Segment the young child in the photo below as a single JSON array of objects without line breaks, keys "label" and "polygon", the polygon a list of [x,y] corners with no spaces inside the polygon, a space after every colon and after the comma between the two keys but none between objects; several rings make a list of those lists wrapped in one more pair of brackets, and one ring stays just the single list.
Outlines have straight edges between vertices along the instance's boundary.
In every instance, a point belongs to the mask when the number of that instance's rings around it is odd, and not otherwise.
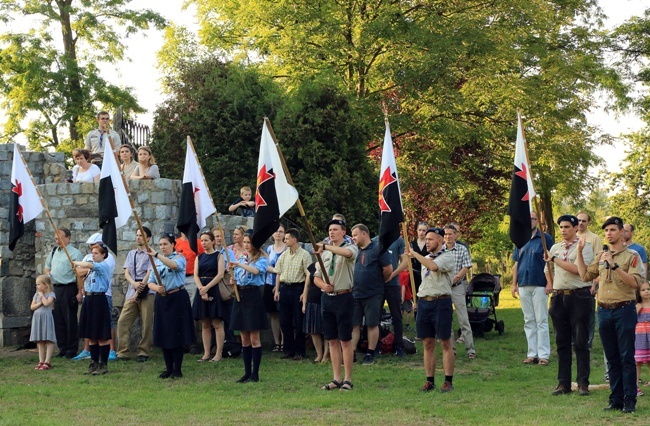
[{"label": "young child", "polygon": [[229,208],[229,212],[233,212],[239,210],[239,214],[244,217],[254,217],[255,211],[255,203],[252,199],[252,191],[250,187],[245,186],[240,189],[240,197],[236,200],[233,203]]},{"label": "young child", "polygon": [[32,319],[32,324],[30,337],[30,341],[36,342],[39,355],[39,362],[34,369],[38,370],[48,370],[52,368],[51,361],[56,340],[54,319],[53,318],[53,305],[56,297],[52,285],[50,277],[46,275],[39,275],[36,280],[36,293],[31,304],[31,310],[34,311]]},{"label": "young child", "polygon": [[[635,357],[637,372],[637,384],[640,378],[641,368],[644,363],[650,365],[650,283],[644,282],[637,290],[637,310],[638,318],[635,333]],[[643,395],[643,393],[638,387],[637,396]],[[650,382],[645,383],[647,386]]]}]

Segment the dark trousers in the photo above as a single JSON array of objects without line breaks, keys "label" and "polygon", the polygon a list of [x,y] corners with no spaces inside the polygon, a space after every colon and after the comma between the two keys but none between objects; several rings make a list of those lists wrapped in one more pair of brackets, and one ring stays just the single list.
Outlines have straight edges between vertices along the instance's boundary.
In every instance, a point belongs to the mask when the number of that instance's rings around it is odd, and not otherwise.
[{"label": "dark trousers", "polygon": [[637,385],[636,378],[636,367],[634,355],[635,349],[635,329],[637,321],[636,303],[631,303],[620,308],[614,309],[608,309],[598,308],[599,333],[609,365],[610,391],[610,403],[619,406],[636,402]]},{"label": "dark trousers", "polygon": [[304,357],[306,355],[305,340],[305,335],[303,331],[303,323],[304,315],[302,312],[302,303],[299,301],[305,287],[301,286],[290,286],[280,285],[280,292],[279,308],[280,312],[280,324],[283,335],[284,343],[284,353],[291,355],[299,355]]},{"label": "dark trousers", "polygon": [[78,304],[76,297],[78,290],[76,283],[72,283],[67,285],[58,285],[54,286],[54,290],[56,297],[53,313],[57,342],[60,352],[64,352],[68,355],[76,355],[78,350],[78,320],[77,318]]},{"label": "dark trousers", "polygon": [[577,384],[589,386],[590,364],[589,333],[589,324],[590,318],[593,314],[593,300],[589,288],[585,288],[568,295],[555,294],[551,301],[550,313],[555,330],[558,359],[558,384],[570,388],[571,384],[572,351],[572,343],[576,354],[577,374]]},{"label": "dark trousers", "polygon": [[390,286],[384,285],[384,302],[388,302],[389,309],[392,319],[394,338],[394,351],[403,347],[403,327],[401,307],[401,286]]}]

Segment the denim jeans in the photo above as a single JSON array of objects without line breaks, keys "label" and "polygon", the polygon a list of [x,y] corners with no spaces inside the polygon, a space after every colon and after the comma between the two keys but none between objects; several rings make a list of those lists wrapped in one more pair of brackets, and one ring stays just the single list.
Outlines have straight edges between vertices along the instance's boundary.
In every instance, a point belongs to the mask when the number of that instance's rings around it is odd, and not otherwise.
[{"label": "denim jeans", "polygon": [[626,403],[636,403],[637,384],[636,380],[636,366],[634,357],[635,347],[635,329],[637,321],[637,315],[635,302],[616,309],[608,309],[598,308],[599,333],[609,365],[610,391],[610,403],[621,407]]},{"label": "denim jeans", "polygon": [[590,364],[589,333],[589,324],[590,318],[593,314],[593,299],[590,293],[589,287],[577,290],[568,295],[557,294],[552,297],[550,311],[556,335],[556,342],[558,357],[558,384],[567,388],[571,387],[572,345],[575,351],[577,368],[577,382],[579,386],[589,386]]}]

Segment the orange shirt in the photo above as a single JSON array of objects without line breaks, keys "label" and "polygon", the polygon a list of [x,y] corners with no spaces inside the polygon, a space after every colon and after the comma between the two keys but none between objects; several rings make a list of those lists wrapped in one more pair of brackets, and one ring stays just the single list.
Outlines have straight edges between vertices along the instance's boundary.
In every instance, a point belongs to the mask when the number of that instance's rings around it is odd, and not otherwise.
[{"label": "orange shirt", "polygon": [[[175,247],[176,252],[180,253],[185,257],[186,261],[186,275],[193,275],[194,271],[194,266],[197,255],[194,251],[192,251],[189,244],[189,240],[180,238],[176,240]],[[198,254],[199,254],[205,253],[200,243],[200,240],[197,239]]]}]

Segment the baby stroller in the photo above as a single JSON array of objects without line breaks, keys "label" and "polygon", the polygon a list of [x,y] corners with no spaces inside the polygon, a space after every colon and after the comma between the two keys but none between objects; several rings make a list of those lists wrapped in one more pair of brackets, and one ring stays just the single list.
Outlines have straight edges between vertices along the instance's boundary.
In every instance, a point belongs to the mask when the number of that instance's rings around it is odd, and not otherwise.
[{"label": "baby stroller", "polygon": [[489,332],[494,328],[498,331],[499,335],[503,335],[504,331],[504,324],[503,320],[498,320],[495,307],[499,305],[499,294],[501,290],[500,280],[500,276],[487,273],[481,273],[474,276],[469,283],[466,295],[466,299],[468,315],[473,334],[476,336],[483,337],[485,332]]}]

